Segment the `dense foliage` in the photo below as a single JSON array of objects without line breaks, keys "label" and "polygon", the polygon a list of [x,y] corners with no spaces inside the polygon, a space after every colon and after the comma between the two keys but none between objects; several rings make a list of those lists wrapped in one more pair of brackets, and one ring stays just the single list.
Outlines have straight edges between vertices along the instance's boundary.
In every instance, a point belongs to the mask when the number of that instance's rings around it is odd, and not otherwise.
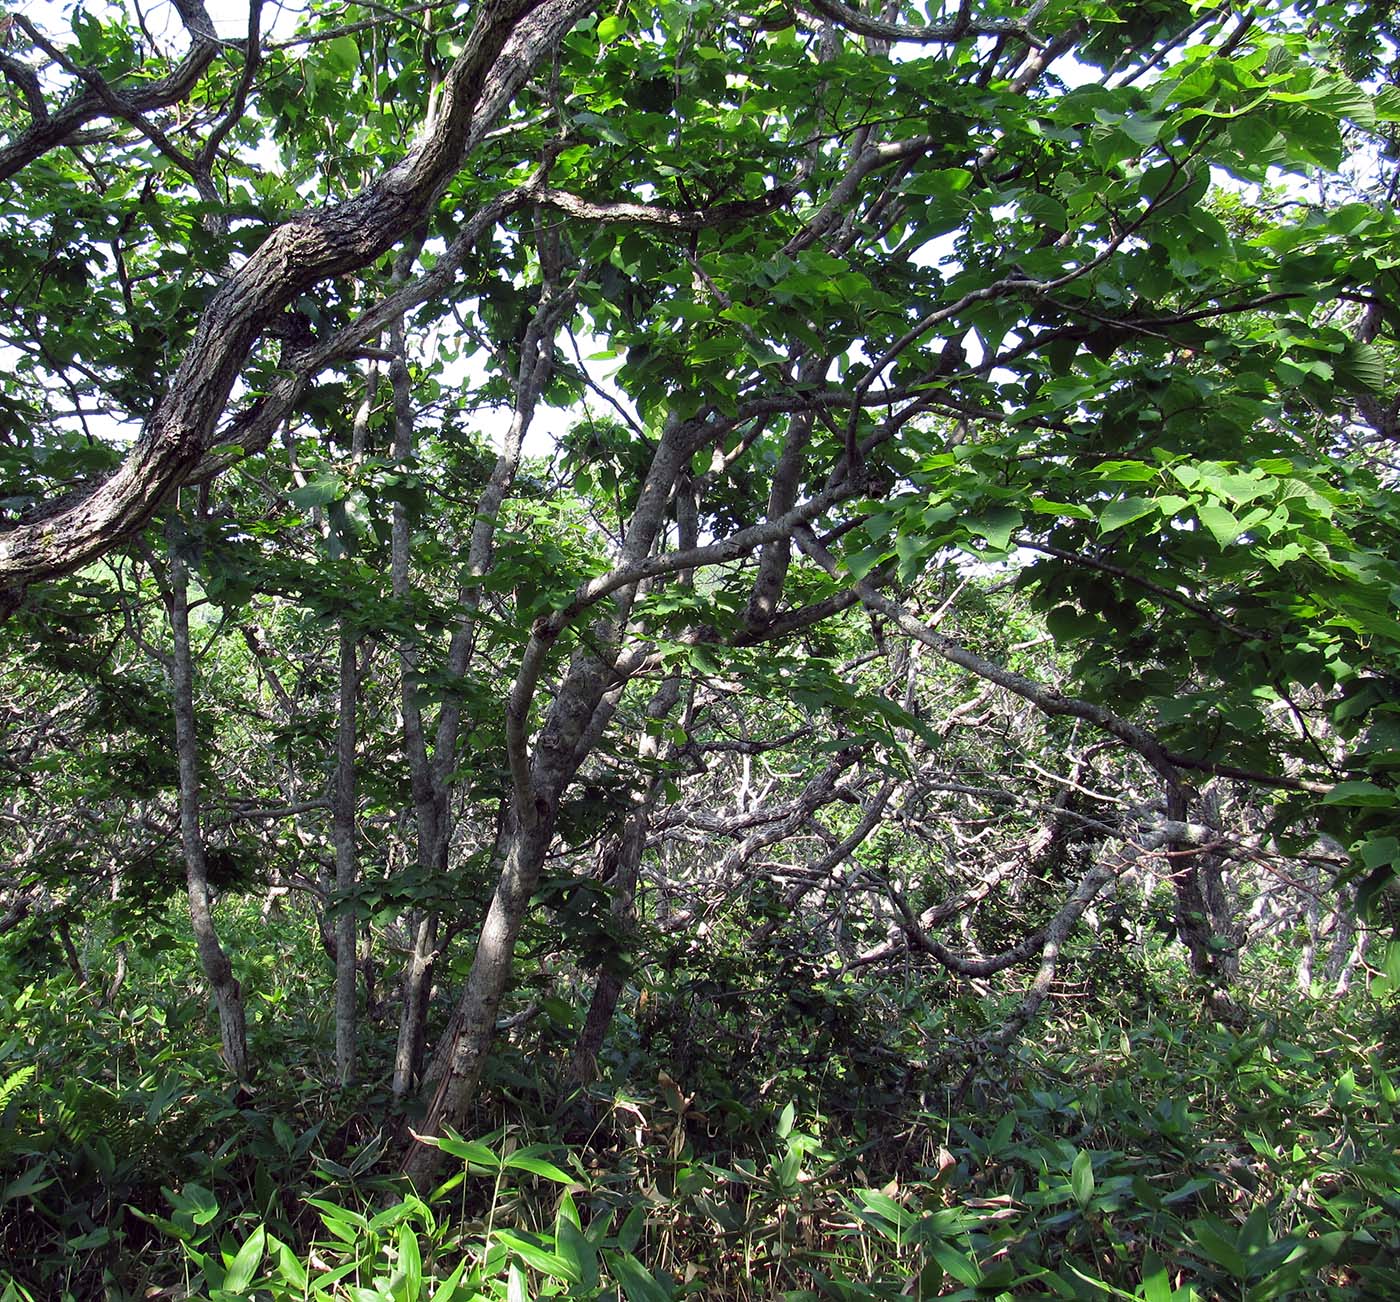
[{"label": "dense foliage", "polygon": [[1400,861],[1400,508],[1394,356],[1400,298],[1394,19],[1387,4],[1210,7],[1173,0],[895,5],[527,0],[214,12],[181,0],[166,11],[84,4],[0,15],[0,355],[0,856],[0,1240],[9,1296],[523,1297],[1320,1296],[1395,1290],[1395,864]]}]

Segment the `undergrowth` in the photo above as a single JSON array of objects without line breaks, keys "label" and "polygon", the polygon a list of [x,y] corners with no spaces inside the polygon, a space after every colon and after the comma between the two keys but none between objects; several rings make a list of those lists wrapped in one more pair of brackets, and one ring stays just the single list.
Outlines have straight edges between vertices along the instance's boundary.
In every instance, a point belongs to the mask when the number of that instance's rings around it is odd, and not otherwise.
[{"label": "undergrowth", "polygon": [[[146,956],[113,1006],[66,975],[41,977],[8,954],[0,1000],[0,1297],[6,1302],[163,1297],[465,1302],[485,1298],[704,1299],[1023,1298],[1242,1299],[1400,1296],[1400,1146],[1391,1014],[1362,992],[1340,1002],[1304,1001],[1260,970],[1241,1026],[1200,1013],[1182,973],[1165,960],[1154,967],[1154,1000],[1129,1008],[1093,998],[1070,1003],[1012,1050],[939,1071],[930,1017],[915,1018],[926,1062],[873,1110],[840,1072],[800,1074],[769,1060],[766,1092],[712,1069],[683,1080],[663,1035],[644,1048],[636,1017],[622,1018],[613,1079],[567,1099],[550,1094],[547,1024],[503,1050],[472,1138],[448,1137],[441,1185],[412,1195],[392,1173],[406,1126],[376,1090],[327,1088],[327,1035],[293,953],[282,971],[252,974],[261,1075],[250,1092],[225,1086],[202,998],[163,971],[160,953]],[[943,1008],[948,1042],[960,1041],[955,1008]]]}]

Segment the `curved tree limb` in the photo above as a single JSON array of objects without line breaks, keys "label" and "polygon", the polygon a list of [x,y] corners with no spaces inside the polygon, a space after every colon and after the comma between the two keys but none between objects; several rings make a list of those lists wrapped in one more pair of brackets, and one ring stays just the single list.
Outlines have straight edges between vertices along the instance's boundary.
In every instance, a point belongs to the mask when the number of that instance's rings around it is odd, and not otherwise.
[{"label": "curved tree limb", "polygon": [[1023,16],[1013,19],[973,19],[969,5],[963,4],[954,17],[922,26],[909,26],[870,16],[837,0],[804,0],[804,7],[850,31],[876,40],[918,44],[947,44],[970,38],[988,36],[1013,37],[1037,47],[1044,43],[1031,31],[1046,6],[1045,0],[1033,4]]},{"label": "curved tree limb", "polygon": [[[87,89],[57,111],[37,113],[34,97],[26,92],[33,120],[28,130],[0,151],[0,181],[10,178],[44,154],[71,142],[90,123],[113,115],[113,101],[120,105],[120,116],[128,119],[179,103],[189,95],[223,46],[242,42],[223,42],[217,35],[201,0],[177,0],[176,6],[191,38],[190,50],[168,76],[120,96],[94,73],[82,78]],[[27,21],[17,16],[16,20],[35,39],[38,33]]]},{"label": "curved tree limb", "polygon": [[[444,80],[438,119],[410,153],[361,194],[331,207],[301,212],[277,228],[213,296],[180,365],[147,426],[121,466],[95,489],[40,509],[0,535],[0,588],[12,589],[73,571],[138,530],[201,460],[236,379],[259,336],[296,296],[322,280],[361,268],[392,247],[419,223],[469,153],[554,42],[596,4],[596,0],[491,0],[479,12],[464,49]],[[18,604],[13,591],[0,604],[0,616]]]}]

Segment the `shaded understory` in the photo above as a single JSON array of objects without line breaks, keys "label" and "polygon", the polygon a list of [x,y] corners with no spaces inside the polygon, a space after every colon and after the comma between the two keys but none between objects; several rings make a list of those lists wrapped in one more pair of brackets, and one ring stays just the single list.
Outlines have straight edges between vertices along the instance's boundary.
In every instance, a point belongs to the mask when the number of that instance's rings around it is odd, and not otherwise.
[{"label": "shaded understory", "polygon": [[[717,954],[705,970],[633,975],[603,1061],[600,1085],[562,1098],[560,1084],[581,1013],[562,979],[500,1048],[470,1138],[450,1142],[442,1187],[407,1198],[392,1176],[400,1136],[383,1090],[334,1088],[327,972],[290,926],[279,963],[245,971],[258,1076],[250,1093],[223,1084],[214,1027],[177,947],[132,957],[130,976],[111,1005],[60,968],[42,967],[34,944],[4,953],[0,1245],[9,1298],[113,1297],[428,1298],[807,1298],[1033,1296],[1158,1298],[1392,1296],[1400,1290],[1394,1009],[1363,989],[1342,1000],[1300,1000],[1281,952],[1254,954],[1239,986],[1250,995],[1242,1027],[1226,1027],[1203,1014],[1172,951],[1083,947],[1070,956],[1052,1016],[1005,1056],[986,1053],[978,1037],[1015,992],[960,992],[915,970],[903,982],[832,984],[800,998]],[[374,1070],[392,1057],[392,1017],[365,1047]]]}]

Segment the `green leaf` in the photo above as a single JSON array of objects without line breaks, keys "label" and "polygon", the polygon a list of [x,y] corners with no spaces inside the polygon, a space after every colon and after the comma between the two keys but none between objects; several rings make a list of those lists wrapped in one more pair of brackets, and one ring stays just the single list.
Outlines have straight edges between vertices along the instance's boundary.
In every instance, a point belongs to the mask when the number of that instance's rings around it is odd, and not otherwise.
[{"label": "green leaf", "polygon": [[294,506],[304,509],[308,509],[324,506],[331,502],[339,500],[346,494],[346,484],[337,476],[328,474],[317,478],[290,492],[287,496]]},{"label": "green leaf", "polygon": [[1066,603],[1054,608],[1045,615],[1046,630],[1057,643],[1063,643],[1082,638],[1091,637],[1101,631],[1101,621],[1094,616],[1082,612],[1073,606]]},{"label": "green leaf", "polygon": [[598,1285],[599,1277],[595,1247],[572,1221],[562,1216],[557,1220],[555,1245],[559,1255],[576,1273],[577,1279],[584,1289],[595,1289]]},{"label": "green leaf", "polygon": [[522,1170],[542,1177],[562,1185],[568,1186],[577,1183],[576,1178],[548,1161],[532,1156],[519,1153],[514,1153],[505,1158],[503,1164],[507,1168]]},{"label": "green leaf", "polygon": [[933,197],[946,197],[966,190],[972,181],[972,173],[962,168],[949,168],[936,171],[919,173],[902,187],[905,193],[913,195],[921,195]]},{"label": "green leaf", "polygon": [[339,35],[326,42],[326,64],[334,73],[341,74],[352,72],[358,68],[360,63],[360,49],[351,35]]},{"label": "green leaf", "polygon": [[615,14],[610,14],[599,21],[596,29],[599,42],[605,45],[611,43],[626,31],[627,21],[625,17]]},{"label": "green leaf", "polygon": [[435,1139],[425,1139],[449,1155],[465,1161],[471,1166],[478,1166],[487,1171],[496,1171],[501,1165],[501,1159],[487,1146],[477,1141],[465,1140],[449,1128],[444,1135]]},{"label": "green leaf", "polygon": [[308,1290],[308,1276],[298,1257],[289,1245],[269,1235],[268,1240],[276,1257],[278,1273],[281,1279],[295,1291],[305,1295]]},{"label": "green leaf", "polygon": [[985,539],[991,548],[998,551],[1004,551],[1008,549],[1012,532],[1022,524],[1022,516],[1020,511],[1010,507],[999,506],[989,508],[968,520],[967,525],[970,532]]},{"label": "green leaf", "polygon": [[1144,1255],[1142,1270],[1142,1295],[1145,1302],[1172,1302],[1173,1293],[1168,1272],[1154,1251],[1149,1249]]},{"label": "green leaf", "polygon": [[1101,479],[1123,482],[1147,482],[1157,478],[1160,467],[1140,461],[1119,459],[1100,462],[1094,469],[1094,473]]},{"label": "green leaf", "polygon": [[187,1182],[179,1193],[163,1187],[162,1192],[173,1208],[189,1216],[196,1226],[208,1225],[218,1216],[219,1204],[213,1192],[196,1182]]},{"label": "green leaf", "polygon": [[982,1281],[982,1272],[974,1256],[969,1252],[960,1251],[950,1243],[940,1241],[930,1245],[930,1251],[939,1264],[948,1274],[969,1288],[974,1288]]},{"label": "green leaf", "polygon": [[1036,513],[1071,518],[1090,520],[1094,518],[1093,512],[1079,504],[1052,501],[1036,496],[1029,503],[1030,509]]},{"label": "green leaf", "polygon": [[222,1284],[223,1291],[239,1294],[246,1291],[262,1261],[265,1249],[266,1233],[264,1227],[258,1226],[239,1250],[230,1265]]},{"label": "green leaf", "polygon": [[405,1224],[399,1227],[398,1238],[398,1260],[395,1272],[402,1276],[402,1286],[396,1292],[397,1302],[418,1302],[422,1291],[422,1259],[416,1232],[409,1225]]},{"label": "green leaf", "polygon": [[1196,512],[1202,524],[1208,529],[1222,549],[1228,548],[1236,541],[1243,529],[1237,518],[1223,506],[1207,503],[1197,503]]},{"label": "green leaf", "polygon": [[1095,1185],[1092,1157],[1087,1150],[1081,1150],[1076,1154],[1071,1167],[1071,1187],[1075,1198],[1081,1208],[1087,1208],[1093,1197]]},{"label": "green leaf", "polygon": [[1101,532],[1109,533],[1147,515],[1156,513],[1158,507],[1154,499],[1133,497],[1115,500],[1109,503],[1100,511],[1098,518]]},{"label": "green leaf", "polygon": [[1227,1234],[1226,1224],[1213,1217],[1205,1217],[1192,1223],[1192,1239],[1208,1260],[1221,1267],[1241,1282],[1249,1277],[1247,1262]]},{"label": "green leaf", "polygon": [[608,1253],[607,1258],[610,1271],[620,1286],[627,1302],[671,1302],[671,1294],[659,1284],[651,1273],[634,1257],[627,1253]]},{"label": "green leaf", "polygon": [[1394,836],[1371,836],[1360,847],[1361,858],[1367,868],[1374,869],[1400,863],[1400,839]]},{"label": "green leaf", "polygon": [[45,1177],[46,1163],[37,1163],[15,1179],[6,1184],[0,1194],[0,1205],[15,1198],[28,1197],[54,1182],[54,1176]]},{"label": "green leaf", "polygon": [[576,1266],[557,1253],[553,1252],[512,1230],[501,1229],[494,1232],[495,1240],[506,1245],[532,1267],[554,1278],[573,1284],[581,1283],[582,1275]]},{"label": "green leaf", "polygon": [[880,1191],[871,1189],[859,1189],[855,1191],[859,1200],[870,1210],[877,1213],[902,1230],[910,1228],[914,1223],[915,1219],[911,1212],[888,1195]]},{"label": "green leaf", "polygon": [[617,1240],[619,1247],[626,1253],[634,1252],[641,1240],[646,1225],[646,1208],[644,1204],[638,1203],[630,1209],[618,1231]]},{"label": "green leaf", "polygon": [[795,1118],[795,1107],[793,1102],[789,1101],[783,1109],[777,1124],[777,1134],[780,1139],[785,1139],[792,1131]]},{"label": "green leaf", "polygon": [[457,1302],[460,1283],[469,1266],[470,1258],[464,1256],[448,1277],[434,1290],[431,1302]]},{"label": "green leaf", "polygon": [[1386,387],[1386,370],[1382,353],[1373,344],[1352,341],[1347,344],[1346,351],[1336,360],[1335,371],[1338,379],[1354,392],[1381,393]]},{"label": "green leaf", "polygon": [[1378,808],[1391,807],[1397,803],[1397,793],[1367,780],[1357,780],[1337,783],[1323,797],[1323,804]]}]

